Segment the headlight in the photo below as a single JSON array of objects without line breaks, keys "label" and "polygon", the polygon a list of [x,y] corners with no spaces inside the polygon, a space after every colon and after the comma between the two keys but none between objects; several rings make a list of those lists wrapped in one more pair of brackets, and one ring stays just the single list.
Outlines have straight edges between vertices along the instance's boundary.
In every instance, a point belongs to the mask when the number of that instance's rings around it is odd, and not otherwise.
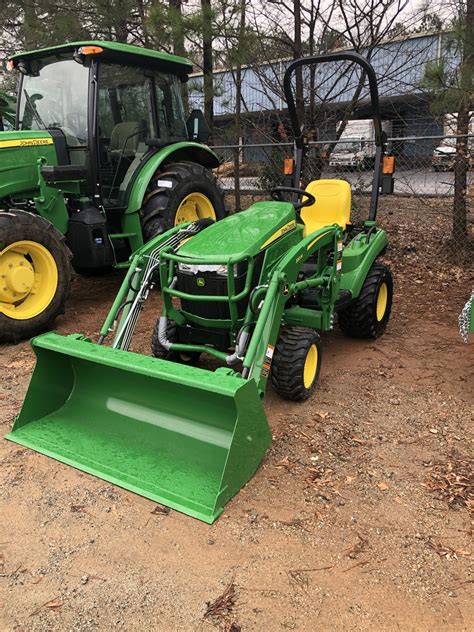
[{"label": "headlight", "polygon": [[[195,274],[207,272],[213,272],[220,276],[227,276],[227,264],[207,265],[195,265],[179,262],[178,265],[178,270],[190,274]],[[234,276],[237,276],[237,267],[238,266],[234,265]]]}]

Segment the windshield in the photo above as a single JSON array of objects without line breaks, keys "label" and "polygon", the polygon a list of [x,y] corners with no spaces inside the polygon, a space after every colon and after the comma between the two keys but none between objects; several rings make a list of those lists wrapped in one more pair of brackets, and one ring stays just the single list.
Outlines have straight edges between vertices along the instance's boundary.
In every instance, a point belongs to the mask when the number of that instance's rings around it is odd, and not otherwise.
[{"label": "windshield", "polygon": [[352,141],[350,142],[344,142],[338,143],[335,149],[335,152],[339,152],[354,153],[359,151],[360,149],[360,143],[356,141]]},{"label": "windshield", "polygon": [[83,146],[87,144],[88,69],[69,58],[59,59],[55,57],[41,60],[39,71],[33,75],[24,76],[20,98],[19,129],[26,130],[36,130],[58,128],[64,133],[69,146]]}]

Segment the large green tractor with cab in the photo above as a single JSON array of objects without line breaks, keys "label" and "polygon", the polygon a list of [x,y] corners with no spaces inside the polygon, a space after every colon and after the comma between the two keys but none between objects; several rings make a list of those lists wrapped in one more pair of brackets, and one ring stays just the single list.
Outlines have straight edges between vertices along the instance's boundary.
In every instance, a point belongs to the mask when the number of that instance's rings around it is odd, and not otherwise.
[{"label": "large green tractor with cab", "polygon": [[[272,440],[263,404],[268,381],[282,398],[301,402],[315,394],[323,355],[320,333],[330,331],[337,320],[345,335],[372,340],[384,334],[391,312],[393,285],[391,273],[381,258],[388,245],[387,233],[375,222],[379,192],[392,190],[391,160],[384,165],[385,139],[382,133],[376,78],[372,66],[357,53],[339,53],[294,61],[286,72],[284,86],[295,138],[295,168],[291,184],[273,189],[272,198],[217,222],[207,218],[181,224],[153,238],[136,252],[96,343],[82,335],[42,334],[31,342],[38,359],[23,407],[8,439],[210,523],[220,515],[226,502],[252,477]],[[369,77],[377,146],[369,218],[362,222],[351,222],[351,188],[347,181],[335,179],[316,180],[301,189],[300,178],[305,149],[291,86],[295,70],[301,66],[348,61],[359,64]],[[151,357],[129,351],[136,325],[151,289],[159,284],[162,292],[162,308],[150,337]],[[203,354],[209,359],[199,366]]]},{"label": "large green tractor with cab", "polygon": [[[208,130],[201,112],[194,110],[186,120],[181,95],[181,83],[187,80],[193,65],[186,59],[138,47],[111,42],[79,42],[18,54],[8,60],[4,66],[19,77],[14,130],[0,132],[0,340],[14,341],[31,336],[51,326],[57,315],[63,312],[69,289],[72,267],[81,272],[93,272],[113,266],[127,267],[130,256],[152,237],[180,224],[205,218],[219,220],[225,216],[223,196],[211,171],[219,162],[213,151],[203,143],[207,138]],[[8,105],[11,122],[11,101]]]}]

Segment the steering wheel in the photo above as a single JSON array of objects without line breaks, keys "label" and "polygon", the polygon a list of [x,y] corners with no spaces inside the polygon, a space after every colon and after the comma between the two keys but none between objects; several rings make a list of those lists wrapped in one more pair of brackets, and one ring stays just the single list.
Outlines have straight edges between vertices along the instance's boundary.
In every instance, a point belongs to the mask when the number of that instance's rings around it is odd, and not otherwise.
[{"label": "steering wheel", "polygon": [[275,187],[270,190],[270,195],[273,200],[280,201],[285,201],[282,194],[287,193],[291,193],[296,194],[299,196],[305,196],[307,199],[301,202],[292,203],[296,211],[306,206],[310,206],[316,202],[316,198],[310,193],[302,189],[292,187],[278,186],[280,187]]}]

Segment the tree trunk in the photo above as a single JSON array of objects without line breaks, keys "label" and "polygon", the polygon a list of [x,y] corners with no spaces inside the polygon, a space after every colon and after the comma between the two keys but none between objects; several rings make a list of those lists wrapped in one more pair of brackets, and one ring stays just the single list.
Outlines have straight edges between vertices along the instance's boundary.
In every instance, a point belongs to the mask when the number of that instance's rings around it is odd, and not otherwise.
[{"label": "tree trunk", "polygon": [[[293,4],[294,10],[294,37],[293,58],[296,59],[302,57],[301,25],[301,0],[294,0]],[[305,112],[303,86],[303,79],[302,68],[297,68],[295,74],[295,99],[297,112],[300,124],[304,124],[304,116]]]},{"label": "tree trunk", "polygon": [[469,132],[469,103],[466,103],[458,113],[456,132],[457,136],[456,143],[456,156],[454,168],[453,222],[452,231],[454,242],[461,247],[465,246],[467,239],[467,208],[466,197],[467,189],[468,159],[468,153],[467,149],[468,143],[467,135]]},{"label": "tree trunk", "polygon": [[204,114],[211,132],[209,141],[212,142],[214,115],[214,108],[213,99],[214,95],[213,84],[213,56],[212,45],[213,41],[212,30],[212,15],[211,0],[201,0],[202,22],[202,37],[203,59],[204,104]]},{"label": "tree trunk", "polygon": [[241,207],[240,186],[240,167],[241,153],[240,142],[242,131],[242,45],[245,45],[246,9],[246,0],[240,0],[240,14],[238,48],[237,63],[235,77],[236,96],[235,113],[235,126],[237,142],[239,147],[234,154],[234,167],[235,189],[235,210],[239,211]]},{"label": "tree trunk", "polygon": [[116,16],[116,21],[112,22],[113,26],[113,30],[115,37],[115,41],[122,43],[127,43],[128,38],[129,34],[128,13],[128,4],[122,0],[118,0],[117,4],[111,9],[114,10],[115,8]]},{"label": "tree trunk", "polygon": [[172,36],[173,54],[180,56],[185,56],[184,32],[183,28],[182,9],[182,0],[169,0],[170,16]]},{"label": "tree trunk", "polygon": [[456,132],[457,136],[456,145],[456,157],[454,169],[453,225],[452,232],[454,242],[462,248],[466,245],[468,236],[467,225],[467,206],[466,202],[468,166],[468,139],[470,118],[469,113],[471,104],[474,67],[474,0],[467,0],[465,31],[463,45],[463,56],[460,69],[460,83],[462,97],[458,113]]},{"label": "tree trunk", "polygon": [[25,0],[24,5],[23,41],[26,50],[33,50],[39,46],[38,38],[38,33],[41,38],[41,31],[36,12],[36,4],[35,0]]},{"label": "tree trunk", "polygon": [[[173,54],[184,57],[186,55],[185,46],[185,41],[183,24],[182,5],[182,0],[169,0],[169,6],[171,29],[173,50]],[[181,91],[182,93],[183,103],[186,114],[189,109],[189,100],[187,84],[183,82]]]}]

